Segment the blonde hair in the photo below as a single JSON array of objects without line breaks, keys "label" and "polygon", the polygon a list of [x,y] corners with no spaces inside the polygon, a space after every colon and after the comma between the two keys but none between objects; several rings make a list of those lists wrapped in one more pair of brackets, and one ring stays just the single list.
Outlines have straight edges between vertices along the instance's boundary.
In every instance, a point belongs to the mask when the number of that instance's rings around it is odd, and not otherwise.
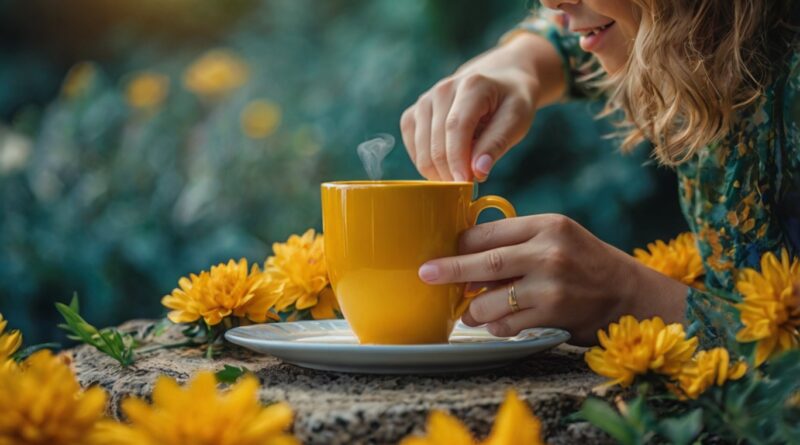
[{"label": "blonde hair", "polygon": [[629,151],[642,141],[649,140],[654,144],[653,154],[663,164],[676,166],[692,157],[699,149],[723,137],[729,131],[736,112],[757,101],[763,94],[772,77],[772,67],[783,63],[779,58],[785,51],[787,38],[783,37],[789,27],[781,21],[789,14],[791,0],[632,0],[642,19],[627,63],[618,71],[599,82],[610,95],[603,116],[622,110],[625,119],[619,123],[623,151]]}]

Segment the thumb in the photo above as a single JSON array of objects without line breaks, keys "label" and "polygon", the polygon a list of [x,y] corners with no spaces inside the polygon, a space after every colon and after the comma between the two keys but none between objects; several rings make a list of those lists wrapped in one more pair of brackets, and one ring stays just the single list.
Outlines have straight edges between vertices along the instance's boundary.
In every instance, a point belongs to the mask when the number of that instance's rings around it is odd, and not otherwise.
[{"label": "thumb", "polygon": [[475,177],[481,181],[485,180],[496,162],[514,145],[523,139],[531,125],[534,114],[531,107],[527,106],[522,100],[509,99],[503,102],[494,114],[484,130],[477,138],[474,146],[471,165]]}]

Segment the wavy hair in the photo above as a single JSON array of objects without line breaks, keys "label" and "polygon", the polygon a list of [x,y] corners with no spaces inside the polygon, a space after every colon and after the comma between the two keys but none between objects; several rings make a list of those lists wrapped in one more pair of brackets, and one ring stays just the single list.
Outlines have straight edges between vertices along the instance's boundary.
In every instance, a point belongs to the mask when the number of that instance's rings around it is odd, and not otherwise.
[{"label": "wavy hair", "polygon": [[791,0],[632,0],[640,15],[640,26],[627,63],[617,72],[595,82],[608,92],[609,99],[602,116],[621,111],[625,117],[619,124],[623,151],[629,151],[642,141],[648,140],[654,144],[654,156],[663,164],[675,166],[689,159],[701,148],[723,137],[730,129],[736,112],[757,101],[773,78],[774,68],[787,48],[789,24],[784,22],[791,9]]}]

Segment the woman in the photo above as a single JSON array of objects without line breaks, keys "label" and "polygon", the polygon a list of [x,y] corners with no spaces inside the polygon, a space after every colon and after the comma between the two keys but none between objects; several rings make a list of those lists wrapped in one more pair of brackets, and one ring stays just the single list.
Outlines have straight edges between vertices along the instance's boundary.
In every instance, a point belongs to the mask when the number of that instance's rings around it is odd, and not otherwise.
[{"label": "woman", "polygon": [[489,283],[491,289],[473,301],[463,321],[470,325],[486,324],[493,334],[508,337],[527,327],[554,326],[570,330],[574,343],[587,345],[596,342],[595,331],[627,313],[640,319],[658,315],[666,321],[696,323],[703,342],[715,342],[736,324],[730,310],[736,269],[757,266],[761,254],[788,249],[791,256],[800,254],[800,62],[793,25],[798,12],[789,0],[682,0],[670,3],[653,0],[541,0],[553,19],[545,21],[546,11],[539,11],[504,38],[498,47],[470,61],[425,93],[401,117],[401,130],[408,153],[422,175],[431,180],[486,180],[494,164],[527,133],[538,107],[589,93],[603,94],[607,100],[606,115],[620,110],[625,120],[620,123],[625,151],[642,141],[652,142],[654,158],[678,171],[681,207],[697,240],[706,272],[705,291],[696,290],[647,268],[623,252],[603,242],[569,218],[559,215],[536,215],[482,224],[464,233],[459,256],[434,260],[420,266],[419,277],[432,285],[451,282]]}]

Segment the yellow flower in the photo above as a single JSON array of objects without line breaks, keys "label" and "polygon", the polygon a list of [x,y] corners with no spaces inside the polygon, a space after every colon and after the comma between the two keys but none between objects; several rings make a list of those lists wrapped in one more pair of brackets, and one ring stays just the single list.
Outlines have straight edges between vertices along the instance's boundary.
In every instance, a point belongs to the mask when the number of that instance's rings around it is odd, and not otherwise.
[{"label": "yellow flower", "polygon": [[144,110],[151,110],[156,108],[163,102],[167,95],[169,90],[169,77],[155,72],[143,71],[134,75],[126,85],[126,100],[131,107]]},{"label": "yellow flower", "polygon": [[674,377],[691,358],[697,348],[698,342],[696,337],[687,339],[682,325],[678,323],[667,325],[658,317],[638,322],[633,316],[623,316],[618,323],[611,323],[607,333],[602,330],[598,331],[600,347],[594,347],[584,355],[586,362],[595,373],[613,379],[606,384],[629,386],[637,375],[642,375],[652,372]]},{"label": "yellow flower", "polygon": [[281,286],[262,273],[258,265],[253,265],[249,273],[247,261],[242,259],[237,263],[231,260],[226,264],[222,263],[212,267],[210,271],[202,271],[199,276],[192,273],[189,278],[183,277],[179,280],[179,288],[173,290],[171,294],[162,298],[162,304],[172,310],[167,317],[175,323],[191,323],[202,317],[209,326],[217,325],[227,316],[244,317],[255,322],[263,322],[269,318],[278,319],[270,310],[281,295]]},{"label": "yellow flower", "polygon": [[103,417],[106,400],[106,394],[101,388],[95,387],[83,392],[69,367],[49,351],[39,351],[19,365],[0,369],[0,441],[0,445],[75,445],[102,444],[96,438],[98,423]]},{"label": "yellow flower", "polygon": [[245,61],[235,54],[227,50],[221,49],[215,49],[207,52],[189,66],[185,72],[183,78],[184,86],[190,91],[203,96],[217,96],[222,95],[240,87],[248,80],[249,70]]},{"label": "yellow flower", "polygon": [[541,438],[541,424],[539,420],[532,412],[527,404],[519,398],[514,391],[509,391],[503,404],[500,409],[489,437],[484,442],[485,445],[538,445],[544,444]]},{"label": "yellow flower", "polygon": [[276,403],[265,407],[259,402],[258,393],[259,383],[255,377],[244,377],[226,393],[218,394],[216,381],[212,372],[200,372],[184,389],[169,377],[161,376],[156,382],[152,396],[152,405],[135,397],[122,401],[122,411],[131,424],[105,424],[101,435],[108,445],[298,445],[299,441],[286,432],[292,424],[293,416],[291,408],[286,403]]},{"label": "yellow flower", "polygon": [[697,247],[695,236],[690,232],[686,232],[665,244],[661,239],[647,245],[648,250],[638,249],[633,250],[635,258],[647,266],[661,273],[690,286],[700,287],[704,271],[701,255]]},{"label": "yellow flower", "polygon": [[[276,304],[276,311],[283,311],[293,303],[297,309],[312,308],[321,302],[320,294],[329,284],[325,260],[323,234],[315,235],[314,229],[310,229],[301,236],[293,235],[284,243],[273,243],[273,250],[274,256],[269,257],[265,264],[265,273],[277,282],[283,284],[283,294]],[[322,302],[323,307],[317,310],[317,315],[330,314],[326,305],[338,310],[338,304],[332,294],[327,294]]]},{"label": "yellow flower", "polygon": [[763,363],[773,354],[797,347],[800,339],[800,276],[800,259],[796,258],[790,261],[788,252],[783,248],[780,260],[769,251],[761,257],[761,272],[748,268],[742,271],[737,281],[736,288],[743,298],[743,302],[736,305],[741,314],[741,320],[744,326],[737,334],[737,342],[757,342],[755,364],[759,365]]},{"label": "yellow flower", "polygon": [[275,103],[263,100],[254,100],[248,104],[243,110],[240,117],[240,121],[243,132],[251,138],[258,139],[265,138],[273,134],[280,124],[282,115],[280,107]]},{"label": "yellow flower", "polygon": [[426,427],[427,433],[427,437],[406,437],[399,445],[475,445],[476,443],[468,429],[456,418],[443,412],[435,411],[430,414]]},{"label": "yellow flower", "polygon": [[97,71],[95,65],[89,62],[80,62],[72,67],[67,74],[62,85],[62,94],[69,99],[73,99],[83,94],[88,90],[95,78]]},{"label": "yellow flower", "polygon": [[747,372],[747,365],[741,361],[731,364],[728,350],[719,347],[706,351],[699,351],[694,358],[683,367],[677,377],[678,382],[683,394],[691,399],[695,399],[713,385],[722,386],[727,381],[739,380]]},{"label": "yellow flower", "polygon": [[336,318],[336,311],[339,311],[338,301],[333,291],[330,287],[327,287],[321,291],[319,295],[317,304],[311,308],[311,314],[313,318],[319,320]]},{"label": "yellow flower", "polygon": [[[490,434],[482,444],[487,445],[539,445],[543,444],[541,437],[541,425],[539,420],[531,411],[527,404],[519,398],[514,391],[509,391],[504,402],[500,408],[494,425]],[[412,436],[404,439],[400,445],[473,445],[477,444],[468,429],[457,419],[443,412],[435,411],[429,417],[427,427],[427,436],[421,437]]]},{"label": "yellow flower", "polygon": [[5,329],[7,325],[7,321],[4,319],[2,314],[0,314],[0,367],[2,367],[19,348],[22,342],[22,336],[20,332],[16,330],[5,333]]}]

